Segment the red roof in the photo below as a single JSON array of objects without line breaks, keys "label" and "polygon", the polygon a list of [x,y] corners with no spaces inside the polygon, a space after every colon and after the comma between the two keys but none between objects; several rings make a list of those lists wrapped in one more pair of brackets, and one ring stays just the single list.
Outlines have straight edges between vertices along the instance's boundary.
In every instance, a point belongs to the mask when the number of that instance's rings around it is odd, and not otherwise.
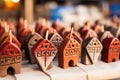
[{"label": "red roof", "polygon": [[[4,55],[13,56],[21,55],[22,56],[20,48],[15,44],[13,43],[7,42],[2,46],[0,48],[0,55]],[[14,51],[16,53],[18,54],[11,54],[14,53],[10,51]],[[11,49],[9,51],[8,49],[11,47]]]},{"label": "red roof", "polygon": [[109,47],[111,43],[115,38],[113,37],[108,37],[110,38],[105,38],[102,42],[103,48],[109,48]]},{"label": "red roof", "polygon": [[[53,50],[51,49],[56,50],[57,50],[57,49],[53,43],[52,43],[48,40],[41,38],[43,39],[41,39],[36,43],[32,49],[33,53],[34,53],[39,50]],[[49,45],[49,47],[47,47],[43,48],[43,43],[48,43]]]}]

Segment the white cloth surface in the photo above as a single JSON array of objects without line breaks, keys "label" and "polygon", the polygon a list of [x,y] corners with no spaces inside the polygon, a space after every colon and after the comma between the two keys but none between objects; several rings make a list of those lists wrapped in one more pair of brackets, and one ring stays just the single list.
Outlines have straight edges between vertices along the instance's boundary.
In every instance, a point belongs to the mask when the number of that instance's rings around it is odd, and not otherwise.
[{"label": "white cloth surface", "polygon": [[[78,66],[79,68],[84,70],[88,76],[87,75],[88,79],[89,80],[109,80],[114,79],[115,80],[117,78],[120,78],[120,61],[109,63],[107,63],[100,61],[98,63],[91,65],[86,65],[79,63],[78,62]],[[120,79],[117,79],[119,80],[120,80]]]},{"label": "white cloth surface", "polygon": [[56,66],[58,66],[57,61],[54,61],[53,64],[54,64],[52,68],[48,70],[47,69],[47,73],[51,76],[50,77],[41,71],[40,70],[37,65],[38,64],[28,64],[25,60],[25,62],[23,61],[22,63],[21,74],[15,74],[15,76],[11,76],[9,75],[3,78],[0,78],[0,80],[112,80],[110,79],[115,80],[120,80],[119,77],[120,79],[120,61],[109,63],[107,63],[100,61],[98,63],[91,65],[86,65],[79,63],[78,64],[76,67],[70,67],[66,69],[63,69],[59,67]]}]

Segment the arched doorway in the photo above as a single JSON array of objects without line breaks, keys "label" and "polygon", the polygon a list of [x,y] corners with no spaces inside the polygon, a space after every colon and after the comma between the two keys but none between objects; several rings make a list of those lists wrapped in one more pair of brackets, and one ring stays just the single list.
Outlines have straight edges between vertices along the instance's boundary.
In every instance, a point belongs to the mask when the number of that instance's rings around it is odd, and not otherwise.
[{"label": "arched doorway", "polygon": [[115,59],[113,59],[112,62],[115,62]]},{"label": "arched doorway", "polygon": [[12,75],[16,74],[15,73],[15,72],[14,68],[10,67],[8,67],[7,72],[7,74]]},{"label": "arched doorway", "polygon": [[74,61],[72,60],[69,61],[69,66],[74,66]]}]

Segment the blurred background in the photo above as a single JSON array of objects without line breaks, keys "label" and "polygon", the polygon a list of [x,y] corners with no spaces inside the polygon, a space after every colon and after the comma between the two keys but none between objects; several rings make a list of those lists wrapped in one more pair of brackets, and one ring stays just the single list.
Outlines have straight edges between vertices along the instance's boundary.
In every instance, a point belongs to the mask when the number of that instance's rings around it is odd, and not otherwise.
[{"label": "blurred background", "polygon": [[84,22],[89,20],[91,23],[95,21],[96,20],[102,20],[103,22],[107,21],[109,24],[109,18],[113,16],[114,15],[118,15],[116,16],[120,17],[120,0],[0,0],[0,18],[9,19],[15,22],[20,18],[22,17],[28,20],[29,23],[33,23],[34,21],[38,20],[39,17],[42,17],[52,21],[56,21],[54,20],[59,19],[62,21],[66,24],[68,25],[72,22],[74,22],[80,25],[83,25]]}]

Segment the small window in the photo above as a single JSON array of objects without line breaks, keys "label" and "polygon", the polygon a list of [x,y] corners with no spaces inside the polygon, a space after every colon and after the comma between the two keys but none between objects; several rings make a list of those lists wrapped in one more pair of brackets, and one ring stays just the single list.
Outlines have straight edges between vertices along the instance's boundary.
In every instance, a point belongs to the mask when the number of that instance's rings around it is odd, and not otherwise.
[{"label": "small window", "polygon": [[113,59],[112,62],[115,62],[115,59]]},{"label": "small window", "polygon": [[72,44],[72,47],[74,47],[74,44]]},{"label": "small window", "polygon": [[49,46],[46,45],[43,47],[47,48]]},{"label": "small window", "polygon": [[117,45],[117,43],[114,44]]},{"label": "small window", "polygon": [[16,74],[15,73],[15,72],[14,68],[10,67],[8,67],[7,72],[7,74],[12,75]]},{"label": "small window", "polygon": [[69,66],[74,66],[74,61],[72,60],[69,61]]},{"label": "small window", "polygon": [[36,39],[33,41],[37,42],[39,40]]},{"label": "small window", "polygon": [[58,37],[57,39],[56,37],[56,41],[59,41]]},{"label": "small window", "polygon": [[96,45],[96,43],[93,44]]},{"label": "small window", "polygon": [[14,53],[12,49],[10,52],[10,54],[13,54]]},{"label": "small window", "polygon": [[51,46],[50,45],[49,43],[43,43],[43,48],[47,48]]}]

